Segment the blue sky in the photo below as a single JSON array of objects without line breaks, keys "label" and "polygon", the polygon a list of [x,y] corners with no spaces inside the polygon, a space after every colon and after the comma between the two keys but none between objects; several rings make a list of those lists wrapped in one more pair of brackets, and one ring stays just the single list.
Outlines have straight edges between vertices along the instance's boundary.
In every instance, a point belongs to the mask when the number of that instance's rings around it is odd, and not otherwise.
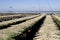
[{"label": "blue sky", "polygon": [[[1,12],[6,11],[11,11],[9,10],[16,11],[49,11],[53,10],[56,11],[60,11],[60,0],[0,0],[0,10]],[[12,8],[9,7],[12,6]]]}]

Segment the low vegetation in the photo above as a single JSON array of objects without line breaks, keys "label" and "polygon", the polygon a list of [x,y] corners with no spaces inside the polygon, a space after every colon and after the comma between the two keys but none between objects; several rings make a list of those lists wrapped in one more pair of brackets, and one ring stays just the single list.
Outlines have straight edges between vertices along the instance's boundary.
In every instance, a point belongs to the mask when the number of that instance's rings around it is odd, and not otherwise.
[{"label": "low vegetation", "polygon": [[[2,35],[0,37],[2,37],[4,39],[4,38],[7,38],[7,36],[9,36],[8,39],[11,40],[13,37],[17,35],[14,35],[14,34],[17,34],[18,35],[21,34],[24,30],[29,29],[31,26],[33,26],[36,22],[38,22],[39,20],[44,17],[44,15],[41,16],[37,15],[38,17],[35,18],[32,18],[32,19],[26,21],[27,22],[21,23],[21,24],[12,25],[12,26],[6,29],[0,30],[1,33],[0,34]],[[4,36],[5,34],[6,36]],[[2,33],[4,33],[2,34]],[[13,33],[11,34],[11,33]],[[13,35],[12,34],[13,34]],[[11,35],[11,36],[10,36]],[[3,36],[4,36],[4,37]]]},{"label": "low vegetation", "polygon": [[60,31],[60,21],[57,17],[56,19],[56,16],[52,16],[52,17],[54,21],[57,25]]},{"label": "low vegetation", "polygon": [[[10,34],[8,38],[10,40],[14,40],[14,36],[15,38],[18,34],[19,35],[24,31],[29,29],[40,20],[45,16],[40,16],[42,17],[38,17],[27,21],[21,24],[17,25],[12,25],[15,27],[21,26],[19,27],[21,28],[18,28],[17,34],[16,32],[14,33],[12,34],[14,35]],[[22,37],[22,36],[21,35],[21,37]]]},{"label": "low vegetation", "polygon": [[25,21],[36,17],[40,15],[35,15],[33,16],[22,18],[17,19],[8,21],[0,22],[0,29],[1,29],[11,26],[9,25],[17,24],[21,22],[24,22]]}]

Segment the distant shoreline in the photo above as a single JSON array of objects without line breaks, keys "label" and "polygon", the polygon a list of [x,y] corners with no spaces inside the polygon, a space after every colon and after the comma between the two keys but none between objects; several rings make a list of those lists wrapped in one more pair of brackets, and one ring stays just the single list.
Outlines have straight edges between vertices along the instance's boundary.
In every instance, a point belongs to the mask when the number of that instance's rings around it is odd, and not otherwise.
[{"label": "distant shoreline", "polygon": [[7,11],[5,12],[0,12],[1,13],[60,13],[60,11],[13,11],[11,12]]}]

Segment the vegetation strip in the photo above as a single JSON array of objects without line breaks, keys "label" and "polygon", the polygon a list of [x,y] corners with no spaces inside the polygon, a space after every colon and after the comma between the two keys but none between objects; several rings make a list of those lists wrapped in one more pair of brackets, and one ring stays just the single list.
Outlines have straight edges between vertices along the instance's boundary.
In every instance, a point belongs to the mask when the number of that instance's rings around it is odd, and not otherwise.
[{"label": "vegetation strip", "polygon": [[[0,32],[0,37],[1,37],[5,40],[7,37],[13,39],[8,35],[10,34],[10,36],[12,32],[13,36],[15,34],[16,35],[17,34],[18,35],[22,33],[22,32],[28,28],[30,28],[32,26],[42,18],[45,16],[39,16],[39,17],[31,19],[32,20],[28,20],[25,22],[20,24],[14,25],[9,28],[1,30],[0,29],[1,34]],[[13,29],[14,29],[14,30],[13,31]],[[2,33],[3,33],[3,34],[2,35]],[[4,37],[4,35],[5,35],[5,36]],[[9,36],[9,37],[8,37],[8,36]]]},{"label": "vegetation strip", "polygon": [[24,16],[18,15],[10,15],[8,16],[0,16],[0,22],[6,21],[14,19],[17,19],[22,17]]},{"label": "vegetation strip", "polygon": [[39,16],[40,15],[36,15],[34,16],[28,17],[17,19],[8,21],[2,22],[0,22],[0,30],[6,28],[11,26],[9,25],[13,25],[21,23],[26,21],[27,20],[34,18]]},{"label": "vegetation strip", "polygon": [[51,16],[49,15],[47,15],[45,20],[41,27],[38,31],[33,39],[34,40],[60,40],[60,36],[56,34],[60,33],[59,32],[58,28],[54,22]]},{"label": "vegetation strip", "polygon": [[[27,17],[34,15],[32,14],[0,14],[0,22],[11,20],[21,18],[26,17],[29,16]],[[38,14],[33,14],[36,15]]]},{"label": "vegetation strip", "polygon": [[57,25],[59,30],[60,30],[60,20],[54,16],[52,16],[52,17],[54,21]]},{"label": "vegetation strip", "polygon": [[[34,38],[36,33],[39,29],[43,23],[43,22],[46,17],[45,15],[42,19],[38,20],[35,24],[30,27],[26,29],[20,34],[14,37],[15,40],[33,40],[33,38]],[[10,38],[11,38],[11,37],[10,36]]]}]

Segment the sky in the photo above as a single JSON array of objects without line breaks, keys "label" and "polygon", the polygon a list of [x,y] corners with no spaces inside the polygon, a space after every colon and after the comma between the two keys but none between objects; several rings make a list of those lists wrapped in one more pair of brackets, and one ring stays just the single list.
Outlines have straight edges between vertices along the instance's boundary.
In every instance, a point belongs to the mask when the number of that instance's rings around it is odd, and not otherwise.
[{"label": "sky", "polygon": [[[0,0],[0,12],[7,11],[54,11],[52,10],[56,11],[60,11],[60,0]],[[12,8],[9,7],[12,6]]]}]

